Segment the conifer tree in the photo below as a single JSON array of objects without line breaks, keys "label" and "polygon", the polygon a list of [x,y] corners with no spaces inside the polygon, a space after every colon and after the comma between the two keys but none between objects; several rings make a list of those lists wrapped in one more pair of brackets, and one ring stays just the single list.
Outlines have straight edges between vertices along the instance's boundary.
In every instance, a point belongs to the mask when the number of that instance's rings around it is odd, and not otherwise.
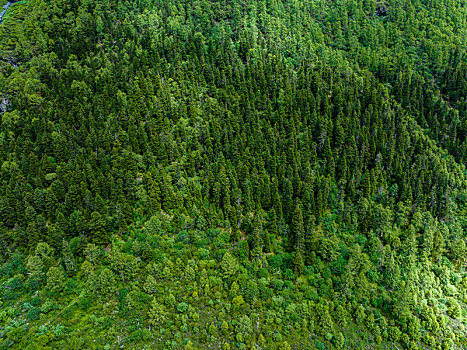
[{"label": "conifer tree", "polygon": [[89,225],[90,231],[91,236],[94,242],[98,244],[106,244],[109,242],[110,236],[106,231],[106,225],[105,220],[99,212],[94,211],[91,215],[91,220]]},{"label": "conifer tree", "polygon": [[300,203],[297,201],[295,205],[292,222],[292,236],[295,254],[294,260],[295,272],[300,275],[303,271],[304,267],[305,243],[305,230],[303,220],[303,216]]}]

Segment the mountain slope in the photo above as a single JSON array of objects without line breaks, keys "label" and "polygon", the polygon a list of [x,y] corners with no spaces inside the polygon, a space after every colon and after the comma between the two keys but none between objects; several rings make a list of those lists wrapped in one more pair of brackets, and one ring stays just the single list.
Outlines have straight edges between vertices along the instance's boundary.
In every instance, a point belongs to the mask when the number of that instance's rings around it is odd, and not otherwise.
[{"label": "mountain slope", "polygon": [[345,1],[337,5],[308,1],[54,1],[30,0],[19,5],[0,27],[2,118],[0,133],[1,188],[0,192],[2,277],[2,347],[27,348],[257,348],[462,348],[466,346],[465,314],[467,293],[466,259],[465,82],[465,8],[461,1],[389,1],[385,2]]}]

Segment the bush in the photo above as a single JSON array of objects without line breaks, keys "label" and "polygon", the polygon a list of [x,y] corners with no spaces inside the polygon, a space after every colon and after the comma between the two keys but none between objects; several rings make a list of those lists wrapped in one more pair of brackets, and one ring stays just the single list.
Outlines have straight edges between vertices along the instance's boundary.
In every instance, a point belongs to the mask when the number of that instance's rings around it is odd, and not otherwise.
[{"label": "bush", "polygon": [[180,313],[184,313],[188,308],[188,304],[184,302],[182,302],[177,305],[177,309]]},{"label": "bush", "polygon": [[273,334],[273,340],[276,342],[280,342],[282,341],[282,337],[281,333],[277,332]]},{"label": "bush", "polygon": [[454,298],[451,297],[447,299],[447,314],[451,317],[455,319],[459,318],[462,314],[462,310],[459,304]]},{"label": "bush", "polygon": [[78,303],[79,307],[84,311],[85,311],[90,307],[92,303],[92,299],[86,296],[84,296],[79,298]]},{"label": "bush", "polygon": [[152,337],[151,332],[147,329],[138,329],[131,333],[130,338],[132,341],[136,342],[147,341],[151,339]]},{"label": "bush", "polygon": [[38,319],[40,314],[40,309],[35,307],[33,307],[29,309],[26,315],[29,321],[33,321]]}]

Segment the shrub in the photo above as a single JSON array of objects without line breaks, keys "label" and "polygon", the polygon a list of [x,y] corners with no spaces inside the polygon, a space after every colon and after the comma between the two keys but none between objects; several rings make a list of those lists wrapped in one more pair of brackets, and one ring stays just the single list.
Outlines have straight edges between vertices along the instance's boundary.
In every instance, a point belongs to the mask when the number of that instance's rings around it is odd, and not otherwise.
[{"label": "shrub", "polygon": [[184,313],[188,308],[188,304],[184,302],[182,302],[177,305],[177,309],[180,313]]}]

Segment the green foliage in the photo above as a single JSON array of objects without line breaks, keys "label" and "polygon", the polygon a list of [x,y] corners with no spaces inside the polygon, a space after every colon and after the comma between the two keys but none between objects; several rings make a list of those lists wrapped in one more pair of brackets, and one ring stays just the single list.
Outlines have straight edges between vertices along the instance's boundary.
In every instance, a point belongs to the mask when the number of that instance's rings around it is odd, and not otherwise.
[{"label": "green foliage", "polygon": [[182,302],[177,305],[177,309],[180,313],[184,313],[188,308],[188,304],[183,302]]},{"label": "green foliage", "polygon": [[0,348],[162,348],[166,349],[245,348],[465,348],[467,286],[466,267],[466,233],[467,82],[465,8],[463,1],[317,1],[267,0],[42,1],[17,1],[8,8],[0,28],[0,334]]},{"label": "green foliage", "polygon": [[64,290],[66,282],[66,277],[64,272],[62,268],[51,266],[47,273],[47,283],[46,287],[52,294],[56,294],[61,292]]},{"label": "green foliage", "polygon": [[228,252],[226,252],[223,257],[222,259],[221,266],[225,276],[228,277],[235,275],[238,269],[238,263],[235,257],[233,256]]},{"label": "green foliage", "polygon": [[114,295],[117,287],[116,279],[114,274],[109,268],[105,268],[99,273],[95,272],[90,275],[87,282],[88,286],[88,292],[99,300],[102,301],[107,300]]}]

